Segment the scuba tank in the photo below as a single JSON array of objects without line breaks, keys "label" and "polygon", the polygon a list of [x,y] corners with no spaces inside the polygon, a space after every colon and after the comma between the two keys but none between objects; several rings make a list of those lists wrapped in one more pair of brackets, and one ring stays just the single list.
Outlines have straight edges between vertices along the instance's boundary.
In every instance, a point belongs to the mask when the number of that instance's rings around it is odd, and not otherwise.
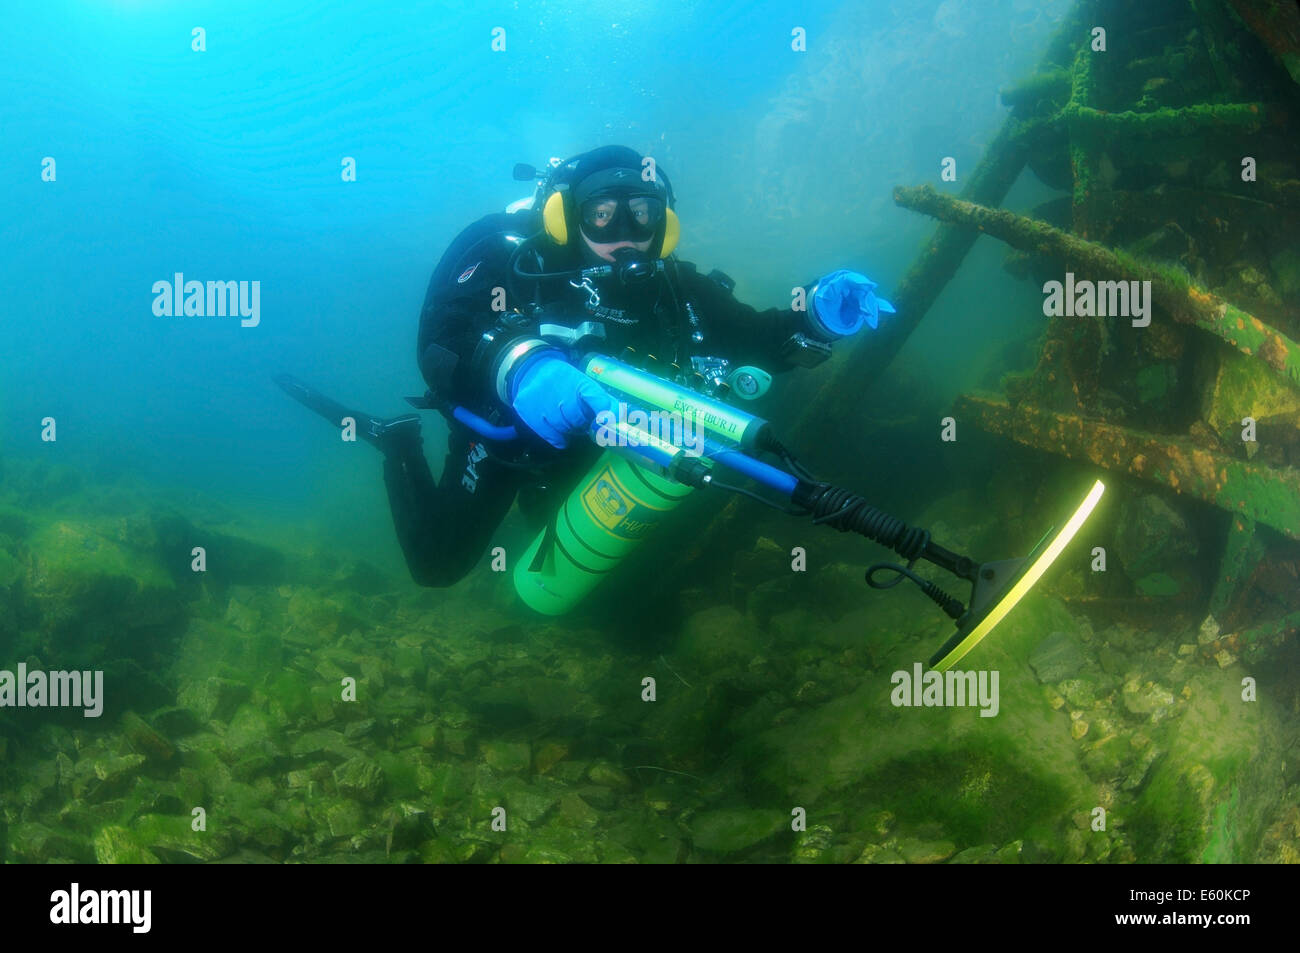
[{"label": "scuba tank", "polygon": [[768,423],[744,411],[608,356],[593,352],[580,362],[581,370],[627,406],[673,414],[683,426],[688,419],[699,441],[694,456],[678,445],[660,440],[654,430],[621,419],[592,427],[605,430],[598,441],[606,447],[516,564],[513,577],[517,594],[530,608],[554,616],[573,609],[698,486],[701,478],[710,472],[711,458],[732,448],[762,446]]},{"label": "scuba tank", "polygon": [[693,488],[660,475],[648,466],[641,466],[606,448],[526,551],[514,569],[514,585],[521,599],[534,610],[551,616],[566,613],[580,603],[659,523],[691,493]]}]

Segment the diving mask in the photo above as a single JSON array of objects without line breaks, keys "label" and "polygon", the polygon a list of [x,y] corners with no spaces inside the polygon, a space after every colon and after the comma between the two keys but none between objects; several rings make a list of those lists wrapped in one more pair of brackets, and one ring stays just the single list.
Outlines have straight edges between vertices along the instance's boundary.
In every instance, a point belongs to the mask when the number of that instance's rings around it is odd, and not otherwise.
[{"label": "diving mask", "polygon": [[655,196],[606,193],[588,198],[579,205],[579,214],[582,232],[594,243],[602,244],[622,241],[643,242],[655,238],[664,218],[665,204]]}]

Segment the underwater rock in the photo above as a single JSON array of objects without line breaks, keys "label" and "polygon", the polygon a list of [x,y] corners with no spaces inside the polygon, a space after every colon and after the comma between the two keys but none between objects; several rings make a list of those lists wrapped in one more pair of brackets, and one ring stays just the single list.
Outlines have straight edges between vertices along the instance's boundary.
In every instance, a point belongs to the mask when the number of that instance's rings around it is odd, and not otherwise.
[{"label": "underwater rock", "polygon": [[1109,781],[1120,776],[1131,757],[1131,753],[1115,734],[1105,735],[1086,745],[1083,760],[1084,768],[1091,777],[1099,781]]},{"label": "underwater rock", "polygon": [[599,708],[590,696],[565,681],[539,676],[512,679],[492,685],[475,693],[472,703],[476,712],[495,725],[504,728],[521,727],[539,720],[556,719],[579,722],[596,715]]},{"label": "underwater rock", "polygon": [[1126,670],[1128,663],[1124,654],[1108,642],[1098,647],[1096,651],[1098,661],[1103,672],[1111,676],[1118,676]]},{"label": "underwater rock", "polygon": [[[878,616],[878,608],[864,606],[863,569],[862,565],[843,562],[833,562],[807,574],[808,578],[803,583],[796,580],[792,584],[791,598],[786,602],[786,606],[803,605],[813,609],[821,618],[819,622],[829,619],[836,620],[855,612],[866,613],[861,617],[864,621],[872,619],[871,609]],[[860,640],[863,629],[858,628],[855,633],[847,633],[834,640],[841,644],[848,640]],[[809,634],[820,640],[824,626],[819,624]]]},{"label": "underwater rock", "polygon": [[1122,697],[1124,706],[1131,714],[1150,716],[1152,721],[1158,721],[1167,716],[1174,705],[1174,695],[1156,683],[1149,681],[1143,683],[1136,679],[1124,683]]},{"label": "underwater rock", "polygon": [[130,754],[122,756],[83,757],[77,764],[77,778],[73,788],[74,796],[96,801],[101,801],[126,789],[140,773],[146,761],[143,755]]},{"label": "underwater rock", "polygon": [[809,864],[826,862],[826,855],[833,845],[834,833],[830,827],[822,824],[815,824],[797,835],[791,857],[793,863]]},{"label": "underwater rock", "polygon": [[201,724],[190,709],[173,706],[168,706],[152,711],[148,716],[147,721],[154,726],[160,733],[169,738],[180,738],[201,730]]},{"label": "underwater rock", "polygon": [[418,766],[416,770],[416,779],[419,790],[428,797],[430,804],[436,807],[446,807],[464,800],[470,795],[474,781],[473,773],[469,766],[461,762],[438,763],[431,766]]},{"label": "underwater rock", "polygon": [[599,823],[601,816],[600,812],[592,807],[578,795],[573,793],[568,793],[560,796],[558,823],[578,828],[589,829],[596,827]]},{"label": "underwater rock", "polygon": [[473,744],[473,736],[471,731],[464,729],[457,729],[447,728],[442,731],[443,744],[449,753],[461,756],[467,756],[472,748]]},{"label": "underwater rock", "polygon": [[376,719],[363,719],[352,723],[345,726],[343,733],[347,741],[357,741],[370,735],[374,730],[376,726]]},{"label": "underwater rock", "polygon": [[426,752],[418,748],[408,747],[396,751],[384,749],[375,750],[374,758],[383,770],[385,781],[385,794],[388,799],[397,798],[415,800],[420,797],[416,772],[420,765],[433,765],[433,760]]},{"label": "underwater rock", "polygon": [[500,784],[500,791],[509,817],[521,819],[530,825],[540,822],[559,802],[558,796],[535,785],[530,785],[517,778],[510,778]]},{"label": "underwater rock", "polygon": [[192,819],[188,816],[170,816],[151,814],[138,817],[131,825],[133,840],[151,851],[159,852],[163,851],[177,853],[202,861],[212,861],[226,855],[232,849],[228,835],[214,831],[196,831],[192,829]]},{"label": "underwater rock", "polygon": [[480,744],[480,752],[488,765],[497,773],[503,775],[513,775],[526,774],[531,764],[531,755],[530,746],[526,743],[494,741],[486,741]]},{"label": "underwater rock", "polygon": [[160,864],[160,860],[138,841],[134,833],[128,829],[120,826],[106,826],[96,832],[93,839],[95,857],[98,864]]},{"label": "underwater rock", "polygon": [[[24,807],[34,807],[47,797],[53,795],[57,787],[68,785],[68,779],[62,775],[61,764],[57,761],[42,761],[33,765],[28,769],[26,778],[19,788],[17,802]],[[67,760],[65,755],[62,759]]]},{"label": "underwater rock", "polygon": [[1028,660],[1039,681],[1045,683],[1056,683],[1076,676],[1087,664],[1087,659],[1073,638],[1067,633],[1058,631],[1051,634],[1037,645]]},{"label": "underwater rock", "polygon": [[329,756],[337,761],[345,761],[360,754],[356,749],[348,745],[342,733],[332,729],[315,729],[304,732],[290,742],[290,754],[296,758],[314,759],[321,755]]},{"label": "underwater rock", "polygon": [[637,856],[621,844],[606,841],[598,844],[599,854],[599,862],[603,864],[638,864]]},{"label": "underwater rock", "polygon": [[408,729],[402,737],[401,744],[405,746],[416,746],[425,751],[431,752],[437,750],[441,742],[442,736],[442,727],[436,722],[430,721],[417,724]]},{"label": "underwater rock", "polygon": [[555,766],[569,756],[569,745],[557,742],[546,742],[539,747],[534,755],[534,765],[536,772],[540,775],[546,774]]},{"label": "underwater rock", "polygon": [[608,762],[598,762],[589,769],[588,779],[594,784],[617,790],[623,790],[631,787],[631,781],[623,771]]},{"label": "underwater rock", "polygon": [[523,860],[528,863],[578,863],[589,864],[596,863],[599,858],[596,848],[589,834],[583,831],[560,827],[548,826],[535,831],[530,837],[530,843]]},{"label": "underwater rock", "polygon": [[333,775],[340,794],[366,802],[373,802],[383,790],[384,774],[379,764],[363,756],[358,755],[338,766],[334,771]]},{"label": "underwater rock", "polygon": [[754,630],[746,618],[731,606],[714,606],[692,614],[686,621],[676,647],[676,653],[687,667],[712,671],[734,665],[745,665],[755,653]]},{"label": "underwater rock", "polygon": [[11,843],[15,861],[26,863],[46,863],[59,858],[83,863],[90,862],[93,856],[92,848],[84,839],[61,829],[55,829],[37,822],[17,823],[11,832]]},{"label": "underwater rock", "polygon": [[906,864],[905,859],[895,850],[874,844],[868,844],[854,863],[859,864]]},{"label": "underwater rock", "polygon": [[170,761],[175,753],[175,749],[168,740],[135,713],[129,711],[124,713],[119,723],[119,729],[134,752],[143,756],[148,760],[156,763]]},{"label": "underwater rock", "polygon": [[390,859],[395,851],[418,849],[420,845],[435,837],[436,833],[433,822],[426,811],[414,804],[402,803],[394,810],[385,815],[386,825],[389,829],[386,837],[385,850]]},{"label": "underwater rock", "polygon": [[654,816],[621,821],[607,832],[607,843],[621,846],[638,858],[641,863],[652,864],[675,864],[685,859],[686,849],[681,837],[681,832],[673,822],[665,818]]},{"label": "underwater rock", "polygon": [[721,809],[698,814],[690,824],[693,842],[696,848],[720,854],[732,854],[754,846],[772,837],[786,827],[786,816],[780,812],[754,809]]},{"label": "underwater rock", "polygon": [[329,835],[336,838],[350,838],[360,833],[366,824],[363,808],[356,801],[340,799],[332,801],[325,806],[322,813]]},{"label": "underwater rock", "polygon": [[912,838],[901,838],[898,845],[898,850],[906,862],[910,864],[927,864],[940,863],[946,860],[956,852],[956,846],[948,841],[929,841]]},{"label": "underwater rock", "polygon": [[[1131,791],[1139,789],[1145,781],[1150,770],[1164,753],[1160,748],[1148,742],[1146,746],[1140,750],[1137,759],[1130,767],[1122,784],[1122,790]],[[1135,734],[1133,742],[1138,738]]]},{"label": "underwater rock", "polygon": [[601,811],[614,811],[618,805],[618,797],[613,789],[594,785],[584,785],[577,788],[575,792],[582,797],[585,801]]},{"label": "underwater rock", "polygon": [[359,616],[346,608],[342,599],[329,597],[314,589],[303,587],[295,587],[287,607],[290,630],[296,632],[310,644],[318,645],[339,635],[362,627],[366,624]]},{"label": "underwater rock", "polygon": [[418,855],[421,863],[430,864],[453,864],[458,862],[453,845],[444,839],[438,838],[432,838],[423,842],[418,849]]},{"label": "underwater rock", "polygon": [[248,698],[249,690],[247,686],[229,679],[216,676],[211,676],[205,679],[191,681],[183,685],[177,698],[179,706],[191,710],[200,721],[206,723],[215,719],[225,721],[233,714],[237,706]]},{"label": "underwater rock", "polygon": [[949,862],[951,864],[971,864],[998,863],[997,850],[997,844],[985,844],[964,849],[953,856]]},{"label": "underwater rock", "polygon": [[790,600],[782,602],[783,611],[774,612],[768,620],[768,629],[776,645],[785,647],[806,645],[809,633],[822,624],[822,620],[814,616],[809,609],[796,605],[790,609]]},{"label": "underwater rock", "polygon": [[1004,846],[997,851],[997,858],[999,863],[1008,864],[1018,864],[1022,862],[1021,859],[1023,851],[1023,841],[1017,840]]},{"label": "underwater rock", "polygon": [[276,765],[277,755],[268,742],[258,742],[254,749],[247,749],[230,765],[231,777],[240,782],[250,782],[265,774],[272,772]]},{"label": "underwater rock", "polygon": [[1074,708],[1083,709],[1091,708],[1096,703],[1096,689],[1091,681],[1083,678],[1072,678],[1060,682],[1056,687],[1058,693]]},{"label": "underwater rock", "polygon": [[894,826],[896,818],[893,812],[886,810],[874,812],[867,820],[867,827],[876,834],[883,837],[888,835]]},{"label": "underwater rock", "polygon": [[231,716],[224,735],[227,749],[235,753],[243,753],[253,748],[261,749],[264,745],[269,749],[269,753],[279,754],[279,747],[276,743],[279,733],[269,715],[250,704],[245,703],[240,705]]},{"label": "underwater rock", "polygon": [[787,609],[795,601],[792,574],[784,574],[757,583],[746,593],[746,609],[759,626],[767,626],[775,615]]},{"label": "underwater rock", "polygon": [[[95,657],[132,658],[150,645],[157,634],[183,617],[184,609],[170,571],[153,556],[122,546],[89,522],[59,521],[44,526],[33,535],[28,543],[32,556],[25,586],[29,608],[36,614],[40,630],[54,634],[61,651],[93,650]],[[83,654],[77,668],[92,668]],[[89,640],[85,645],[76,645],[82,638]]]},{"label": "underwater rock", "polygon": [[287,771],[286,780],[289,789],[309,788],[312,782],[319,782],[324,781],[332,777],[332,770],[328,762],[321,762],[309,767]]}]

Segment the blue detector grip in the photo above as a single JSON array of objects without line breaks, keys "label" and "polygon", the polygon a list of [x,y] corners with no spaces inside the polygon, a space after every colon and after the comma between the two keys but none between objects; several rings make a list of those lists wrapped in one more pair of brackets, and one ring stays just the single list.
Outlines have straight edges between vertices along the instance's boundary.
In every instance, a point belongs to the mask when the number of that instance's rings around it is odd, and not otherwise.
[{"label": "blue detector grip", "polygon": [[500,441],[510,441],[516,439],[518,435],[514,426],[501,427],[492,425],[482,418],[462,406],[455,406],[453,410],[453,417],[472,430],[489,439]]}]

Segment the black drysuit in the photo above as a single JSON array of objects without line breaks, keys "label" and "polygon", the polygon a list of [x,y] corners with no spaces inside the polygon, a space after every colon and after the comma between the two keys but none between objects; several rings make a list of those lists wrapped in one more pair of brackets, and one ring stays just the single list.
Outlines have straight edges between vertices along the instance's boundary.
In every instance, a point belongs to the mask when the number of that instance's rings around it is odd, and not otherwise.
[{"label": "black drysuit", "polygon": [[[489,374],[474,361],[486,331],[500,339],[535,335],[541,321],[573,327],[585,321],[601,321],[606,331],[603,352],[619,358],[624,348],[690,369],[692,356],[721,356],[736,366],[750,363],[775,374],[792,366],[782,356],[782,346],[796,331],[813,336],[803,311],[772,309],[760,312],[735,300],[724,275],[701,276],[690,263],[668,260],[664,273],[636,289],[597,285],[601,303],[593,309],[586,291],[569,286],[567,279],[522,282],[512,274],[509,261],[520,240],[540,230],[540,219],[534,213],[498,214],[476,221],[455,239],[432,274],[421,315],[416,356],[432,393],[443,400],[450,431],[442,476],[436,485],[418,442],[386,455],[385,475],[396,531],[413,579],[423,586],[444,587],[459,581],[475,566],[516,497],[529,518],[548,518],[602,449],[575,433],[561,452],[534,435],[496,395]],[[448,408],[460,405],[499,425],[514,425],[524,439],[508,442],[487,440],[451,416]],[[551,254],[541,270],[556,271],[576,265]],[[504,314],[499,289],[505,289]]]}]

